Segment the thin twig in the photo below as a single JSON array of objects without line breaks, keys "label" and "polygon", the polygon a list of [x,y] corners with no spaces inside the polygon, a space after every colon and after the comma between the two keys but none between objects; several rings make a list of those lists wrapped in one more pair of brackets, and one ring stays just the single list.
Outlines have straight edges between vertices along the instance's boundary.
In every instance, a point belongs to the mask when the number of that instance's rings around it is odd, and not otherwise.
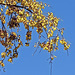
[{"label": "thin twig", "polygon": [[33,57],[39,47],[38,45],[37,47],[33,54],[32,55]]},{"label": "thin twig", "polygon": [[52,62],[49,64],[51,64],[50,75],[52,75]]}]

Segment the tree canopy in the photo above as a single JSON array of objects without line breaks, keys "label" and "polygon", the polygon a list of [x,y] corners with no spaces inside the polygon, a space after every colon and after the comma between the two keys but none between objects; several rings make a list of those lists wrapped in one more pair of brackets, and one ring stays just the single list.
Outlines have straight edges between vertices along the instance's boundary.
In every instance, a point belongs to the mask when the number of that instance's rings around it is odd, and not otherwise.
[{"label": "tree canopy", "polygon": [[[1,55],[2,59],[0,60],[0,64],[3,68],[5,66],[4,61],[6,57],[8,58],[8,62],[13,62],[13,59],[18,57],[18,51],[16,51],[20,48],[19,47],[23,46],[23,41],[21,39],[22,35],[21,37],[19,33],[20,31],[21,23],[22,23],[27,31],[26,32],[26,36],[25,34],[26,40],[28,42],[25,42],[25,46],[29,46],[30,45],[30,41],[32,38],[32,33],[33,29],[36,29],[35,33],[36,32],[37,32],[39,36],[37,43],[35,43],[34,47],[38,48],[39,47],[44,50],[47,50],[50,55],[50,61],[51,63],[53,59],[57,57],[56,56],[52,54],[57,50],[58,50],[58,45],[59,47],[58,43],[59,43],[64,46],[64,50],[68,50],[70,46],[70,43],[67,41],[66,40],[63,36],[63,34],[64,28],[59,29],[58,23],[60,20],[60,18],[58,18],[52,13],[54,12],[47,12],[46,16],[45,14],[44,16],[43,9],[44,11],[45,7],[49,7],[49,5],[45,3],[36,1],[37,0],[0,0],[0,44],[2,44],[5,48],[6,49],[2,51]],[[42,43],[41,41],[41,37],[42,38],[44,39]],[[35,50],[34,54],[36,52]]]}]

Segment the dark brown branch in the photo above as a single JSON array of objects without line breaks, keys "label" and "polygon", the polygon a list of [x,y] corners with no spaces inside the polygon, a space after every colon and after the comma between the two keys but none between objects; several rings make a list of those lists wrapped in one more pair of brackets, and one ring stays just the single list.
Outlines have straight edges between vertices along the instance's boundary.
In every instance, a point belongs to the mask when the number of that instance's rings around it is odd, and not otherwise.
[{"label": "dark brown branch", "polygon": [[27,6],[24,7],[24,6],[13,5],[2,3],[0,3],[0,5],[2,5],[13,6],[20,8],[23,8],[27,10],[32,13],[34,13],[32,11],[27,8]]}]

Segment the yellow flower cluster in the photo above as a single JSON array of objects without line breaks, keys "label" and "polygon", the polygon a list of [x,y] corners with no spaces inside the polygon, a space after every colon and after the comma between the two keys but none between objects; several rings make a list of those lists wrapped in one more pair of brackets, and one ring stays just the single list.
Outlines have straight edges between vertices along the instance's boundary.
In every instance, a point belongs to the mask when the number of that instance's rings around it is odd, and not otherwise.
[{"label": "yellow flower cluster", "polygon": [[28,40],[29,42],[31,39],[31,37],[32,31],[27,31],[26,36],[27,43],[25,43],[25,46],[29,46]]},{"label": "yellow flower cluster", "polygon": [[5,14],[11,16],[9,15],[13,13],[13,12],[10,7],[9,9],[7,9]]},{"label": "yellow flower cluster", "polygon": [[26,36],[26,40],[31,40],[31,35],[32,31],[27,31]]},{"label": "yellow flower cluster", "polygon": [[13,56],[13,58],[17,58],[18,57],[18,53],[14,53]]},{"label": "yellow flower cluster", "polygon": [[[19,24],[22,23],[27,30],[26,37],[25,35],[27,42],[25,44],[25,46],[29,46],[29,43],[31,39],[32,29],[36,29],[36,31],[40,36],[39,35],[39,40],[40,40],[38,44],[34,45],[34,47],[36,47],[40,46],[40,47],[44,49],[42,50],[46,50],[50,53],[55,50],[55,51],[59,49],[58,48],[59,39],[63,37],[63,30],[65,29],[59,29],[58,27],[58,23],[60,19],[55,16],[54,15],[52,12],[49,12],[45,15],[44,16],[43,10],[47,4],[42,2],[38,2],[35,0],[0,0],[0,5],[1,3],[6,6],[4,8],[3,10],[3,7],[0,8],[0,18],[2,25],[2,29],[0,29],[0,43],[6,48],[5,52],[3,52],[2,51],[1,56],[4,60],[6,56],[8,57],[9,55],[9,57],[8,61],[11,62],[13,61],[13,58],[17,58],[18,56],[18,54],[17,49],[21,47],[22,45],[23,47],[23,44],[20,38],[20,34],[19,36],[18,32],[21,25]],[[69,49],[70,45],[70,44],[63,39],[61,39],[60,42],[63,46],[64,44],[64,50],[65,50]],[[3,61],[0,61],[0,64],[3,68],[4,66],[4,65]],[[55,56],[54,57],[52,53],[50,59],[53,60]],[[44,38],[45,39],[44,42],[41,43],[41,38]],[[6,17],[9,16],[9,18],[7,22],[6,21],[5,15]],[[7,29],[5,24],[7,23],[7,27],[8,27]],[[6,12],[4,12],[4,9],[5,9]],[[58,34],[61,33],[61,36]],[[17,32],[16,34],[16,30],[17,28]],[[14,31],[12,30],[15,29]],[[45,35],[42,34],[44,33]],[[9,8],[6,8],[7,7]],[[9,31],[10,30],[12,31]],[[48,37],[45,37],[46,36]]]},{"label": "yellow flower cluster", "polygon": [[[53,49],[53,47],[55,51],[58,50],[58,44],[59,36],[57,36],[57,37],[50,40],[45,43],[44,42],[39,44],[40,47],[44,49],[42,50],[48,50],[48,52],[51,52]],[[53,46],[56,45],[55,47]]]},{"label": "yellow flower cluster", "polygon": [[51,52],[53,49],[53,43],[52,45],[49,41],[45,44],[44,42],[39,44],[40,47],[44,49],[42,50],[48,50],[48,52]]},{"label": "yellow flower cluster", "polygon": [[15,32],[12,32],[9,38],[10,39],[12,40],[16,39],[17,36]]},{"label": "yellow flower cluster", "polygon": [[4,24],[6,23],[5,18],[5,16],[1,14],[1,11],[0,14],[0,19],[3,25]]},{"label": "yellow flower cluster", "polygon": [[11,56],[8,60],[11,64],[12,62],[12,58]]},{"label": "yellow flower cluster", "polygon": [[20,26],[18,22],[17,23],[17,19],[14,15],[11,19],[11,22],[10,20],[7,26],[9,26],[9,28],[13,28],[18,27]]},{"label": "yellow flower cluster", "polygon": [[2,58],[5,58],[6,54],[7,53],[3,52],[1,54]]},{"label": "yellow flower cluster", "polygon": [[52,37],[54,32],[52,29],[49,29],[48,33],[47,34],[48,38]]},{"label": "yellow flower cluster", "polygon": [[0,60],[0,64],[3,68],[5,66],[3,62],[1,61],[3,60]]},{"label": "yellow flower cluster", "polygon": [[[6,55],[8,58],[9,54],[10,56],[12,52],[11,49],[13,45],[14,47],[14,44],[16,44],[11,42],[16,39],[18,43],[18,46],[13,49],[13,53],[12,58],[11,56],[8,60],[9,62],[13,62],[12,61],[13,58],[17,58],[18,56],[18,54],[17,49],[22,45],[23,47],[22,41],[20,39],[20,34],[18,37],[17,34],[15,32],[11,32],[10,35],[8,34],[6,30],[4,30],[0,29],[0,38],[3,38],[1,39],[0,39],[0,43],[4,46],[5,46],[6,49],[4,53],[3,51],[1,54],[1,57],[5,59]],[[2,67],[4,67],[4,63],[2,63],[4,62],[0,63]],[[0,62],[1,62],[1,61],[0,60]]]},{"label": "yellow flower cluster", "polygon": [[63,46],[64,44],[64,50],[65,50],[69,49],[70,45],[71,44],[69,44],[64,40],[66,39],[62,39],[61,41],[60,39],[60,42]]},{"label": "yellow flower cluster", "polygon": [[[9,56],[9,54],[11,54],[12,52],[11,52],[12,51],[7,49],[4,51],[8,53],[6,55]],[[8,51],[8,52],[7,51]]]}]

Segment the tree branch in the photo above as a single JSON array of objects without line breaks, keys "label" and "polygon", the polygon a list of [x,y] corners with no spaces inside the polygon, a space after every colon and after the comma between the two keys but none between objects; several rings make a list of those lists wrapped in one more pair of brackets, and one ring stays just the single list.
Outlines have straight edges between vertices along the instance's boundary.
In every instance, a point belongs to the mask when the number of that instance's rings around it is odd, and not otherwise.
[{"label": "tree branch", "polygon": [[20,8],[23,8],[27,10],[32,13],[34,13],[32,11],[27,8],[27,6],[23,7],[24,6],[12,5],[4,3],[0,3],[0,5],[2,5],[13,6]]}]

